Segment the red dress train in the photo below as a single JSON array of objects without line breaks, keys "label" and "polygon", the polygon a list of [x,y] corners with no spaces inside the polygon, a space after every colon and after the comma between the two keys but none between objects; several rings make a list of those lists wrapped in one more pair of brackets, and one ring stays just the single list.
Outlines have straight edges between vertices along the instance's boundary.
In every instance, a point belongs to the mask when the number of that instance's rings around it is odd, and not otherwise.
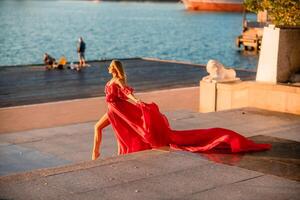
[{"label": "red dress train", "polygon": [[186,150],[192,152],[202,152],[214,149],[221,148],[234,153],[240,152],[259,151],[267,150],[271,148],[271,144],[257,144],[235,132],[227,129],[219,128],[201,129],[177,131],[170,128],[167,118],[162,114],[160,112],[158,106],[154,103],[142,103],[135,105],[127,101],[127,95],[133,92],[132,88],[128,87],[122,88],[114,82],[110,85],[106,85],[105,90],[106,96],[106,100],[108,104],[108,118],[116,134],[118,145],[118,154],[124,154],[165,146],[169,146],[174,149]]}]

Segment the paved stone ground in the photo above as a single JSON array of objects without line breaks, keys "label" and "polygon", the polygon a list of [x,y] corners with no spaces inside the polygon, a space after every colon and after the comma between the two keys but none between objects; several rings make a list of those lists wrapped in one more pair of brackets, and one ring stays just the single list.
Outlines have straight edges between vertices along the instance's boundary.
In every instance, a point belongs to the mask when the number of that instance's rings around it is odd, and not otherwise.
[{"label": "paved stone ground", "polygon": [[[299,148],[300,136],[300,116],[249,108],[241,109],[206,114],[181,111],[166,113],[173,129],[186,129],[216,127],[230,128],[256,141],[273,143],[273,147],[271,151],[243,154],[224,154],[218,153],[194,154],[181,151],[155,150],[136,153],[123,156],[116,156],[116,146],[114,136],[111,128],[105,129],[102,148],[103,155],[101,160],[90,161],[93,136],[93,122],[13,133],[0,135],[0,199],[232,199],[299,199],[300,191],[299,178],[300,166]],[[24,172],[26,173],[12,174],[17,172]]]},{"label": "paved stone ground", "polygon": [[[45,70],[43,65],[27,66],[9,66],[0,68],[0,107],[5,107],[66,100],[93,97],[104,96],[104,88],[105,84],[112,76],[106,71],[111,61],[89,61],[90,66],[79,72],[70,69],[60,70]],[[129,84],[134,87],[136,91],[140,92],[183,87],[198,86],[200,78],[208,74],[203,65],[184,63],[172,61],[154,60],[137,58],[135,59],[126,59],[122,60],[126,70]],[[237,76],[244,80],[251,80],[255,79],[255,71],[237,70]]]}]

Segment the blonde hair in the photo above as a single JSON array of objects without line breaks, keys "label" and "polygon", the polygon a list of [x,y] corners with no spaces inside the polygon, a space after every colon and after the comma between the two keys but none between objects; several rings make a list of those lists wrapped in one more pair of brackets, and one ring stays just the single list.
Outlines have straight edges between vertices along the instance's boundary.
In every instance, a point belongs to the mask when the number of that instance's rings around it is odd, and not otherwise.
[{"label": "blonde hair", "polygon": [[111,65],[110,63],[110,67],[116,71],[116,74],[117,78],[118,78],[126,83],[127,82],[127,78],[123,67],[121,62],[118,60],[112,60]]}]

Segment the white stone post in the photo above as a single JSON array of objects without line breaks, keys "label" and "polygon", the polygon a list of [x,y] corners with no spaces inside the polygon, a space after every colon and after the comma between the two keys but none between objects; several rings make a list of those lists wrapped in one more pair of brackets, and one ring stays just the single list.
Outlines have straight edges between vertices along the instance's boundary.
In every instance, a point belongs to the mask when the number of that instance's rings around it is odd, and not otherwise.
[{"label": "white stone post", "polygon": [[290,82],[292,78],[295,74],[300,72],[300,28],[293,27],[289,28],[277,28],[273,25],[269,25],[269,27],[265,27],[264,30],[263,36],[256,77],[256,81],[262,82],[275,83],[279,82],[283,83]]},{"label": "white stone post", "polygon": [[278,55],[279,39],[279,35],[280,29],[273,26],[269,26],[264,28],[262,42],[261,48],[258,65],[256,79],[256,81],[275,83],[277,82],[277,65]]}]

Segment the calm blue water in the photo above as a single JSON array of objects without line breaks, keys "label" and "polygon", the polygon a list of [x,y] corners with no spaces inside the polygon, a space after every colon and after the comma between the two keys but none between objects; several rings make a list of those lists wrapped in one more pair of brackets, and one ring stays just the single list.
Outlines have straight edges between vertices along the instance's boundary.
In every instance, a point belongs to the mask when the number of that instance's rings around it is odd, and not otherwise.
[{"label": "calm blue water", "polygon": [[188,61],[193,63],[206,64],[209,59],[217,59],[228,66],[247,68],[255,68],[257,64],[257,56],[245,56],[238,52],[234,42],[236,37],[241,31],[242,14],[232,13],[187,12],[181,3],[152,3],[106,2],[96,3],[85,1],[28,1],[0,0],[0,66],[11,65],[42,63],[43,52],[47,52],[57,58],[64,54],[70,61],[77,61],[76,44],[78,37],[82,36],[85,40],[87,45],[86,56],[88,60],[117,58],[150,57],[183,61]]}]

